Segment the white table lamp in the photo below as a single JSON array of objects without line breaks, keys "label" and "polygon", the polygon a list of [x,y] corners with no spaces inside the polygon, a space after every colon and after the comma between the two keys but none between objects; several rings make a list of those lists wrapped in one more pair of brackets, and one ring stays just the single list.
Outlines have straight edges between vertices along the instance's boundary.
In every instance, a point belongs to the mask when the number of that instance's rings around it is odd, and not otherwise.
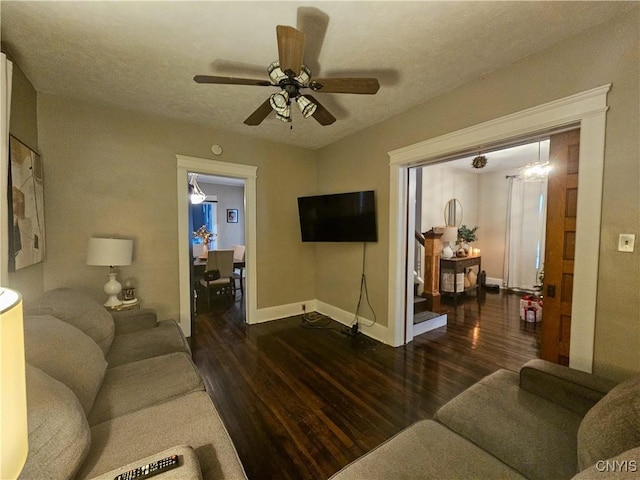
[{"label": "white table lamp", "polygon": [[28,433],[24,344],[22,301],[20,294],[10,289],[0,288],[0,359],[1,363],[0,406],[0,478],[17,478],[23,468],[28,452]]},{"label": "white table lamp", "polygon": [[453,246],[457,240],[458,232],[458,228],[454,226],[446,226],[443,234],[440,239],[443,247],[441,257],[446,259],[451,258],[456,254],[453,250]]},{"label": "white table lamp", "polygon": [[109,279],[104,287],[104,291],[108,296],[108,300],[104,303],[104,307],[113,308],[123,304],[117,297],[122,289],[122,285],[117,281],[115,267],[130,265],[132,261],[133,240],[109,238],[90,238],[88,246],[87,259],[86,264],[96,266],[110,266]]}]

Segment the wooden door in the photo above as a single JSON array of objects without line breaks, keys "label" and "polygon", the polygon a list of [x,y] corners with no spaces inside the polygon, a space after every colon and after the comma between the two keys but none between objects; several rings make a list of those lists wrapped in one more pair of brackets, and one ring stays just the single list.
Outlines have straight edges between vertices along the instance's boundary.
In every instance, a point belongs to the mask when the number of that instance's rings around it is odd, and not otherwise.
[{"label": "wooden door", "polygon": [[546,236],[543,291],[544,299],[541,344],[541,358],[568,366],[570,353],[571,310],[572,300],[576,226],[579,164],[579,146],[580,130],[573,130],[550,136],[550,146],[549,161],[552,168],[548,177],[548,190]]}]

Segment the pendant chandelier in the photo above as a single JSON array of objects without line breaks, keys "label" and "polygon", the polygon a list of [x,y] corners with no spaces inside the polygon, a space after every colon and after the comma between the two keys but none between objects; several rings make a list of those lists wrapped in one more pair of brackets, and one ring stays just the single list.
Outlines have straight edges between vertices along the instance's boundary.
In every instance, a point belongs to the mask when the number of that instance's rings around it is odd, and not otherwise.
[{"label": "pendant chandelier", "polygon": [[517,176],[526,182],[536,182],[545,180],[548,176],[548,174],[552,167],[550,165],[548,161],[544,162],[541,161],[541,142],[538,142],[538,158],[536,162],[521,167]]},{"label": "pendant chandelier", "polygon": [[472,164],[473,168],[480,169],[486,166],[487,162],[488,162],[487,158],[483,155],[479,155],[472,160]]},{"label": "pendant chandelier", "polygon": [[189,188],[190,200],[192,204],[199,204],[203,202],[206,198],[206,196],[199,186],[197,182],[197,174],[193,173],[189,173]]}]

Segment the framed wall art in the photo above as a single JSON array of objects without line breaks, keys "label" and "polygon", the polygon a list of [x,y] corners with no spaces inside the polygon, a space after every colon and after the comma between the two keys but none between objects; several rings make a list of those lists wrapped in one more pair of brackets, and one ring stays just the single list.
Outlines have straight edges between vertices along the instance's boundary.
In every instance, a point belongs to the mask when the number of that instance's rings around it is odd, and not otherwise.
[{"label": "framed wall art", "polygon": [[227,223],[238,223],[238,209],[227,209]]},{"label": "framed wall art", "polygon": [[45,239],[44,194],[43,163],[40,156],[33,150],[14,137],[10,135],[9,148],[10,157],[9,172],[9,203],[12,207],[9,211],[9,271],[19,270],[45,260]]}]

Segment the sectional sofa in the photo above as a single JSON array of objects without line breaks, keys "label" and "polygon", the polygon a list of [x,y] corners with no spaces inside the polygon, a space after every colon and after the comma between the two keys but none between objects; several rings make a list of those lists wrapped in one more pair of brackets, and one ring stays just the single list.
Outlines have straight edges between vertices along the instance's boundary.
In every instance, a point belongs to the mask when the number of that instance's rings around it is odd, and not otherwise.
[{"label": "sectional sofa", "polygon": [[20,478],[29,479],[75,479],[95,478],[112,480],[121,473],[171,455],[178,455],[180,466],[160,477],[182,479],[247,479],[225,426],[204,387],[203,381],[191,359],[190,349],[178,325],[172,320],[158,321],[153,310],[141,310],[110,313],[104,307],[80,292],[65,288],[48,291],[32,305],[25,305],[25,353],[27,365],[27,400],[29,431],[29,454]]},{"label": "sectional sofa", "polygon": [[433,420],[424,420],[416,423],[335,474],[330,480],[421,479],[532,479],[537,480],[609,478],[622,479],[640,479],[640,375],[618,384],[596,376],[540,360],[533,360],[524,365],[519,372],[500,370],[480,381],[441,407]]}]

